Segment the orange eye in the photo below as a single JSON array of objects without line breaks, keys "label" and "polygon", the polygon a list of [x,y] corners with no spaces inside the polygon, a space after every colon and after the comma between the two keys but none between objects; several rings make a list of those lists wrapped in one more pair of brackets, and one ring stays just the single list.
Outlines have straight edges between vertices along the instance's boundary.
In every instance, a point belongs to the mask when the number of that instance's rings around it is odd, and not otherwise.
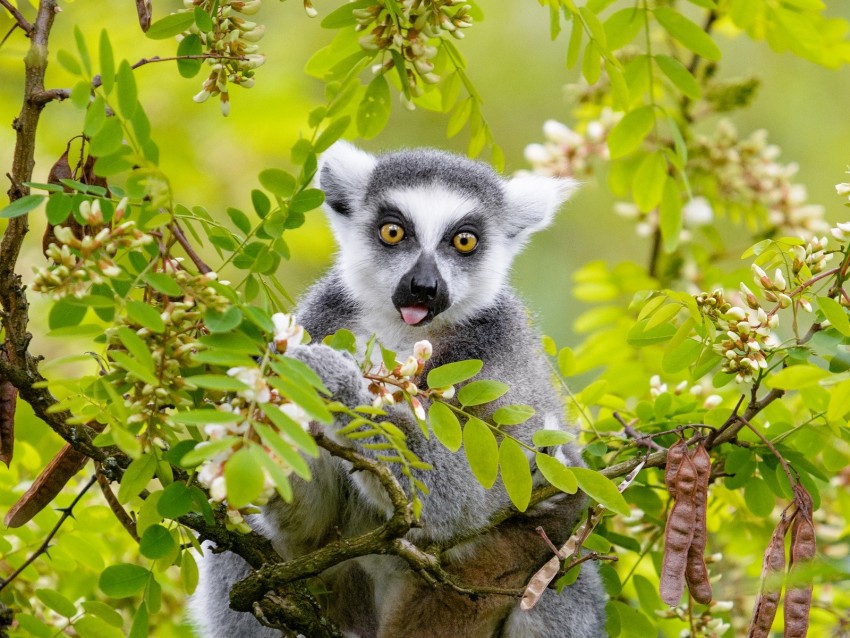
[{"label": "orange eye", "polygon": [[460,232],[453,237],[452,242],[453,246],[461,253],[470,253],[478,246],[478,238],[473,234],[469,232]]},{"label": "orange eye", "polygon": [[402,226],[394,223],[386,223],[380,227],[380,238],[386,243],[392,245],[398,244],[405,236],[405,232]]}]

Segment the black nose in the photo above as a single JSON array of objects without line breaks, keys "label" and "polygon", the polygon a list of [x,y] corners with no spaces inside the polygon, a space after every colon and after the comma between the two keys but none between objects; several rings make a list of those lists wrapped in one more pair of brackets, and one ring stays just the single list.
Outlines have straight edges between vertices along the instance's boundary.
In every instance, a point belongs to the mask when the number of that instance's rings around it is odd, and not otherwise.
[{"label": "black nose", "polygon": [[439,280],[437,277],[436,268],[433,273],[429,272],[418,272],[413,275],[410,282],[410,291],[413,296],[429,300],[434,300],[437,296],[439,288]]}]

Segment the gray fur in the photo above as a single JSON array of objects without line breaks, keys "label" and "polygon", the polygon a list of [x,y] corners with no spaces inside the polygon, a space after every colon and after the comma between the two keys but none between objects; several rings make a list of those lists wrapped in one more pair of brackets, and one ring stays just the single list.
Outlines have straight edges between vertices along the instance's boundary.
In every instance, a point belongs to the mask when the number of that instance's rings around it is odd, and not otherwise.
[{"label": "gray fur", "polygon": [[[416,340],[429,339],[435,348],[427,369],[466,358],[485,361],[480,377],[507,382],[510,391],[493,404],[473,409],[485,418],[502,405],[519,403],[534,406],[536,415],[511,431],[526,442],[540,428],[563,428],[563,405],[551,383],[549,370],[524,307],[505,281],[511,260],[529,234],[546,225],[567,193],[562,184],[547,180],[504,181],[484,165],[437,151],[405,151],[374,158],[343,143],[330,148],[320,167],[320,181],[327,194],[327,210],[341,248],[335,267],[300,302],[296,316],[317,343],[343,326],[354,332],[361,347],[372,334],[405,358]],[[429,585],[396,557],[370,556],[338,566],[321,575],[326,611],[348,635],[369,638],[505,637],[596,638],[603,635],[605,597],[594,563],[585,563],[578,581],[559,595],[549,589],[532,612],[522,612],[513,598],[491,596],[471,598]],[[313,482],[294,481],[295,499],[289,504],[275,499],[251,525],[270,538],[283,557],[300,556],[338,537],[351,537],[378,526],[390,510],[385,494],[370,474],[351,473],[348,464],[323,454],[312,463]],[[581,515],[584,497],[561,495],[445,553],[444,566],[462,583],[520,588],[552,553],[533,530],[541,525],[556,544],[564,542]],[[474,534],[510,502],[499,479],[491,490],[484,490],[473,477],[463,453],[451,454],[433,437],[426,441],[406,406],[394,406],[388,418],[406,433],[409,448],[434,469],[416,476],[431,488],[423,504],[421,527],[410,531],[407,540],[426,544]],[[227,609],[227,589],[248,571],[241,559],[208,553],[202,562],[202,585],[192,606],[201,626],[223,631],[203,636],[268,636],[248,613],[239,618]],[[390,297],[411,262],[432,254],[450,291],[451,307],[421,325],[406,325]],[[322,345],[293,347],[286,353],[313,367],[338,400],[351,407],[372,402],[354,358]],[[404,246],[383,246],[377,239],[378,219],[384,206],[392,206],[409,226]],[[482,248],[471,255],[457,255],[450,247],[450,237],[456,224],[474,223]],[[578,451],[569,445],[550,451],[569,465],[582,465]],[[429,203],[415,200],[423,192],[434,196]],[[534,485],[542,485],[546,480],[534,469]],[[457,207],[452,210],[431,210],[441,205]]]}]

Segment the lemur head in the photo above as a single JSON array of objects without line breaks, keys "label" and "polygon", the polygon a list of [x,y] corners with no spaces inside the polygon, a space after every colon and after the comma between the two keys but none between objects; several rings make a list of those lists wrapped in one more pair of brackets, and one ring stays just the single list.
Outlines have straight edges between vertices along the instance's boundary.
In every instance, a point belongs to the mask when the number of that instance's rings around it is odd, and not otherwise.
[{"label": "lemur head", "polygon": [[347,286],[363,310],[378,321],[418,326],[451,324],[463,320],[492,304],[507,281],[510,265],[531,234],[546,227],[576,185],[573,181],[528,175],[504,181],[490,167],[458,155],[429,149],[405,151],[373,156],[345,142],[338,142],[322,156],[318,173],[319,186],[326,192],[325,208],[339,246],[338,263]]}]

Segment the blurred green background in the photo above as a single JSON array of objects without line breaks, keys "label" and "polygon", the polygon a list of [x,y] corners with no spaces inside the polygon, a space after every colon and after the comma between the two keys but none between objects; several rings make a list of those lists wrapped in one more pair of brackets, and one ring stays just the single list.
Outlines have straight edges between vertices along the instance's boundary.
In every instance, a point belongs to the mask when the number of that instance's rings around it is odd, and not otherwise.
[{"label": "blurred green background", "polygon": [[[233,88],[231,115],[223,119],[215,99],[199,105],[191,101],[204,75],[188,80],[180,78],[172,62],[151,64],[137,70],[136,77],[161,150],[162,167],[171,177],[178,202],[203,206],[216,216],[229,205],[250,210],[249,190],[258,186],[257,173],[270,166],[289,168],[289,147],[307,130],[307,112],[322,101],[322,83],[302,72],[310,55],[330,40],[332,33],[319,27],[320,18],[341,4],[318,0],[319,19],[307,18],[299,1],[266,0],[254,20],[268,27],[260,45],[268,60],[258,71],[256,86],[249,90]],[[720,76],[758,75],[765,82],[752,108],[733,116],[743,137],[758,128],[767,128],[772,142],[782,147],[781,161],[800,163],[799,181],[807,185],[812,202],[826,205],[831,222],[847,218],[833,185],[844,180],[850,156],[850,73],[847,69],[827,70],[734,34],[720,33],[717,38],[724,51]],[[578,79],[577,70],[567,70],[564,64],[568,29],[554,42],[549,39],[549,11],[532,0],[499,0],[482,5],[486,18],[473,26],[458,45],[469,61],[469,73],[485,99],[484,114],[506,155],[508,172],[527,167],[522,155],[526,144],[542,140],[541,124],[550,117],[572,124],[563,86]],[[538,235],[516,264],[513,280],[546,331],[561,345],[573,345],[578,339],[570,325],[581,309],[570,293],[570,273],[592,259],[645,261],[649,250],[648,240],[637,238],[631,225],[612,212],[612,200],[603,174],[588,182],[549,230]],[[101,29],[108,29],[117,60],[174,55],[175,42],[146,40],[137,25],[134,2],[62,2],[50,48],[74,50],[72,25],[83,25],[93,52]],[[280,268],[280,280],[295,297],[329,265],[334,246],[321,212],[308,214],[308,224],[288,235],[293,258]],[[445,137],[446,115],[419,110],[410,113],[397,104],[387,129],[375,139],[361,144],[372,151],[424,144],[464,152],[467,140],[465,131],[449,141]],[[28,43],[18,30],[0,47],[0,166],[9,167],[15,138],[10,125],[20,107],[22,58]],[[45,182],[51,163],[63,152],[66,140],[81,131],[83,114],[68,103],[52,103],[45,109],[40,127],[35,180]],[[40,262],[39,247],[44,218],[33,214],[28,256],[19,269],[26,279],[31,277],[31,265]],[[48,87],[71,86],[72,78],[55,62],[48,70]],[[154,0],[154,20],[179,7],[179,3]],[[66,345],[35,338],[34,351],[49,354]],[[831,2],[829,11],[849,17],[847,2]],[[0,31],[6,33],[13,22],[1,12]],[[40,313],[33,312],[34,333],[39,334]],[[32,16],[32,8],[21,0],[23,13]]]}]

